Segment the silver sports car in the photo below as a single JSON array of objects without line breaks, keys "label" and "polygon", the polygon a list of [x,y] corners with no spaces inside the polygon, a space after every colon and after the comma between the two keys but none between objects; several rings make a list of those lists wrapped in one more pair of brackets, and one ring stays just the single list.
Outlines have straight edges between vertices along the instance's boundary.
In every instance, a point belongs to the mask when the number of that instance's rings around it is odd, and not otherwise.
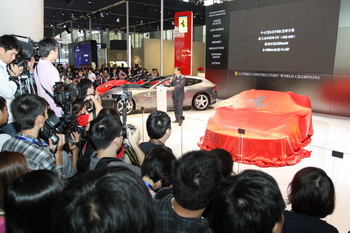
[{"label": "silver sports car", "polygon": [[[147,109],[157,109],[157,87],[162,86],[169,87],[169,80],[171,76],[163,76],[156,84],[152,83],[136,84],[128,84],[121,86],[116,86],[102,94],[101,98],[104,104],[113,102],[119,113],[122,114],[123,108],[123,102],[126,103],[127,114],[131,114],[134,110]],[[184,107],[188,106],[188,107],[192,106],[195,110],[204,110],[210,105],[216,102],[217,94],[216,85],[208,80],[204,78],[196,76],[186,76],[185,93]],[[166,94],[167,96],[167,103],[168,109],[173,109],[172,90],[168,89]]]}]

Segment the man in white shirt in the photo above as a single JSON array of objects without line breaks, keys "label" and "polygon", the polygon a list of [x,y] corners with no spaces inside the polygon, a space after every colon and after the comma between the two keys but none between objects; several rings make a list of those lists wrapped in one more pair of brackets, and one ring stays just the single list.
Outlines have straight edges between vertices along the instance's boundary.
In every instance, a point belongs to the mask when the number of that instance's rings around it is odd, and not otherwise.
[{"label": "man in white shirt", "polygon": [[53,86],[54,86],[56,82],[60,82],[59,73],[55,66],[51,63],[56,60],[58,56],[58,44],[56,40],[52,38],[45,38],[39,42],[39,49],[41,57],[37,66],[34,71],[34,76],[37,87],[37,91],[39,96],[43,97],[48,103],[50,107],[55,113],[56,117],[62,117],[62,109],[56,105],[53,99],[54,94],[53,90]]},{"label": "man in white shirt", "polygon": [[[10,76],[12,77],[16,77],[21,74],[24,68],[13,64],[12,63],[16,56],[22,49],[20,44],[16,37],[12,35],[4,35],[0,37],[0,96],[5,97],[7,106],[9,106],[14,98],[17,90],[18,89],[18,85],[15,80],[10,80]],[[9,115],[8,124],[1,129],[12,136],[15,136],[16,132],[15,128],[13,124],[13,118],[11,113],[9,110]]]},{"label": "man in white shirt", "polygon": [[94,72],[93,68],[89,68],[88,73],[88,79],[89,79],[93,82],[97,81],[96,80],[96,76]]}]

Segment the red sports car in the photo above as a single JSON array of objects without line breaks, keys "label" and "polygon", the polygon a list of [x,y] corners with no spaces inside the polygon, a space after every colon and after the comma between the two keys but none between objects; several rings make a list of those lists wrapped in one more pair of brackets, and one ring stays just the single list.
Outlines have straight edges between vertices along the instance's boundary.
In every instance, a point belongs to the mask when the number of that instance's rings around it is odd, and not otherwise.
[{"label": "red sports car", "polygon": [[252,164],[262,167],[273,167],[291,165],[298,163],[303,158],[310,156],[311,152],[303,148],[311,142],[311,136],[313,135],[311,103],[308,97],[296,94],[292,92],[284,92],[261,90],[248,90],[221,102],[219,106],[215,111],[208,122],[205,134],[198,144],[201,149],[208,150],[216,148],[222,148],[230,152],[234,161],[247,164]]},{"label": "red sports car", "polygon": [[121,86],[125,84],[138,84],[140,85],[147,82],[148,84],[149,82],[151,86],[152,85],[156,83],[163,77],[150,78],[150,76],[147,76],[138,75],[134,76],[125,80],[112,80],[107,82],[100,85],[96,88],[98,94],[100,95],[114,87],[119,86]]}]

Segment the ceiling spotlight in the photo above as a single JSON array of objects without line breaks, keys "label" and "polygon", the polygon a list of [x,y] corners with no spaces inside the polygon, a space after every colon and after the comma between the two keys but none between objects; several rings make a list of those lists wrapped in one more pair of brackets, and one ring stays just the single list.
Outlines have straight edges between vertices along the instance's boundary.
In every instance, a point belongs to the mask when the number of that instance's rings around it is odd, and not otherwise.
[{"label": "ceiling spotlight", "polygon": [[65,12],[63,12],[62,11],[61,16],[65,16]]},{"label": "ceiling spotlight", "polygon": [[91,6],[92,5],[92,1],[88,0],[90,1],[87,1],[86,5],[87,4]]},{"label": "ceiling spotlight", "polygon": [[172,21],[172,25],[176,24],[174,22],[174,21]]},{"label": "ceiling spotlight", "polygon": [[122,20],[118,17],[116,20],[117,23],[120,23],[121,21]]},{"label": "ceiling spotlight", "polygon": [[110,30],[109,29],[108,25],[106,28],[106,31]]},{"label": "ceiling spotlight", "polygon": [[100,12],[99,15],[102,19],[104,16],[103,12]]},{"label": "ceiling spotlight", "polygon": [[67,28],[67,25],[65,24],[64,23],[63,28]]},{"label": "ceiling spotlight", "polygon": [[74,13],[71,13],[71,18],[74,18],[75,17]]},{"label": "ceiling spotlight", "polygon": [[196,0],[195,3],[195,5],[199,6],[201,4],[199,0]]},{"label": "ceiling spotlight", "polygon": [[53,10],[52,17],[55,18],[56,17],[55,12],[55,10]]},{"label": "ceiling spotlight", "polygon": [[143,23],[143,20],[140,20],[140,23]]}]

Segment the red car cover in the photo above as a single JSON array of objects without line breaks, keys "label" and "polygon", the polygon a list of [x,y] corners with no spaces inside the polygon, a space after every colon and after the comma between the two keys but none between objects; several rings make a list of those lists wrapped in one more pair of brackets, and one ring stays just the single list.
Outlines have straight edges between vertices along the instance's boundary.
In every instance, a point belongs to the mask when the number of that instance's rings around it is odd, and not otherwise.
[{"label": "red car cover", "polygon": [[220,105],[209,119],[204,137],[203,136],[198,144],[201,149],[206,150],[210,150],[216,148],[222,148],[230,152],[234,161],[247,164],[253,164],[262,167],[276,167],[297,164],[302,158],[311,156],[311,152],[303,148],[310,143],[313,133],[311,104],[308,97],[289,92],[282,92],[262,90],[248,90],[221,102]]}]

